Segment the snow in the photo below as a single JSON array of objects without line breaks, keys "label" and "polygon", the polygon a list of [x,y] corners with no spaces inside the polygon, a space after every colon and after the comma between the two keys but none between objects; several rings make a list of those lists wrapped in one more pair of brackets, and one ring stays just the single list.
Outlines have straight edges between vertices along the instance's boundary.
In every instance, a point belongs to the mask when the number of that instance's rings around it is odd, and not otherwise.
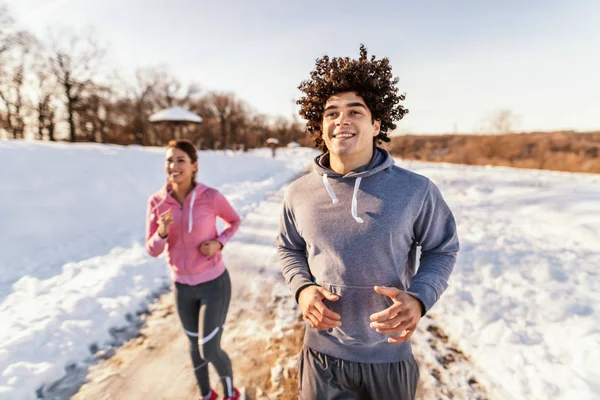
[{"label": "snow", "polygon": [[444,328],[504,392],[506,398],[525,399],[596,399],[600,398],[600,251],[600,176],[544,171],[423,163],[397,160],[397,164],[429,177],[439,185],[457,220],[461,249],[448,289],[433,310]]},{"label": "snow", "polygon": [[[600,399],[600,314],[600,176],[502,168],[396,161],[400,165],[429,177],[438,184],[456,216],[462,246],[449,288],[432,311],[433,318],[475,363],[477,371],[485,373],[491,388],[490,399]],[[0,173],[0,213],[3,223],[0,232],[0,361],[0,398],[35,399],[37,389],[62,377],[68,367],[115,340],[115,329],[128,323],[170,281],[163,259],[151,259],[142,248],[145,207],[148,196],[164,183],[163,149],[83,144],[54,144],[0,141],[0,158],[7,161]],[[274,159],[269,148],[250,153],[199,152],[199,180],[222,191],[244,218],[239,234],[228,245],[227,264],[242,266],[248,258],[264,266],[274,283],[280,278],[274,265],[273,235],[277,218],[266,220],[259,215],[278,214],[278,206],[262,201],[305,168],[316,152],[308,149],[280,149]],[[248,326],[248,334],[283,335],[297,314],[290,312],[294,304],[282,285],[277,285],[272,300],[287,306],[275,309],[273,330],[259,332]],[[273,380],[282,372],[274,371]],[[262,214],[251,214],[258,208]]]},{"label": "snow", "polygon": [[172,107],[157,112],[153,114],[149,117],[149,122],[169,121],[189,122],[202,123],[202,118],[198,115],[180,107]]},{"label": "snow", "polygon": [[[52,144],[21,142],[0,142],[0,158],[11,161],[2,169],[0,205],[4,229],[0,234],[2,258],[0,292],[0,398],[35,399],[37,389],[61,378],[68,367],[114,339],[114,328],[124,325],[167,284],[169,279],[164,260],[148,257],[143,246],[147,197],[164,183],[164,150],[87,144]],[[242,216],[306,167],[315,154],[314,149],[283,150],[275,160],[267,148],[253,153],[199,152],[199,180],[220,190]]]}]

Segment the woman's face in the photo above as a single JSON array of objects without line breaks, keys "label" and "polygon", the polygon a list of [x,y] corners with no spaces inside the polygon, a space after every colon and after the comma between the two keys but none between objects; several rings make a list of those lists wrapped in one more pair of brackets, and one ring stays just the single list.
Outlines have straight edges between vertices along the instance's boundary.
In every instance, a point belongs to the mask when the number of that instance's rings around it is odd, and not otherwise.
[{"label": "woman's face", "polygon": [[193,174],[198,168],[197,162],[193,163],[187,153],[177,148],[168,148],[166,152],[165,167],[169,183],[181,184],[192,181]]}]

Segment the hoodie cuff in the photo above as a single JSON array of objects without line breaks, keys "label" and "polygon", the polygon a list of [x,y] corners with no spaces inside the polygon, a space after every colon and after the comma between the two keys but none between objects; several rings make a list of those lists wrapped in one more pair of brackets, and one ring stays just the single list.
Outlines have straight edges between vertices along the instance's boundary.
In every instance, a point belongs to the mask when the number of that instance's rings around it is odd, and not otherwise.
[{"label": "hoodie cuff", "polygon": [[153,243],[156,244],[162,244],[167,242],[168,236],[164,237],[164,238],[159,235],[158,231],[156,231],[153,236]]},{"label": "hoodie cuff", "polygon": [[224,247],[227,243],[229,239],[230,238],[226,235],[219,235],[215,240],[221,243],[222,246]]},{"label": "hoodie cuff", "polygon": [[406,291],[411,295],[420,301],[422,306],[422,316],[424,316],[433,306],[437,300],[437,294],[434,288],[426,284],[420,283],[415,283]]},{"label": "hoodie cuff", "polygon": [[292,293],[294,294],[294,297],[297,304],[298,302],[298,297],[301,291],[305,288],[309,286],[316,285],[312,280],[307,279],[307,278],[300,275],[296,275],[292,280],[289,285]]},{"label": "hoodie cuff", "polygon": [[421,317],[423,317],[426,313],[425,309],[426,310],[425,306],[423,302],[419,297],[418,294],[410,292],[406,292],[416,299],[417,299],[421,307]]}]

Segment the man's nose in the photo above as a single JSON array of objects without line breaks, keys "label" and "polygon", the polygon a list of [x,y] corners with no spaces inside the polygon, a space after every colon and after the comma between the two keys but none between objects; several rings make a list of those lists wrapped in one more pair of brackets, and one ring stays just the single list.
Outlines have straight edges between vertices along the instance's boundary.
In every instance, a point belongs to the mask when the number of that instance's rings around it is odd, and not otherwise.
[{"label": "man's nose", "polygon": [[337,119],[336,124],[336,125],[340,126],[349,124],[349,119],[348,114],[344,112],[340,112]]}]

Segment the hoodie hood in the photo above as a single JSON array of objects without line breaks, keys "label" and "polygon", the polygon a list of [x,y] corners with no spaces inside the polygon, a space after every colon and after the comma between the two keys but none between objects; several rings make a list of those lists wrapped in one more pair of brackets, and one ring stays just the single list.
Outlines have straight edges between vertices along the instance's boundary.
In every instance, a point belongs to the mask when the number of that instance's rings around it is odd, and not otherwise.
[{"label": "hoodie hood", "polygon": [[329,178],[340,179],[355,179],[354,188],[351,205],[351,214],[355,221],[362,224],[364,220],[358,216],[358,195],[361,182],[363,178],[369,177],[394,165],[394,161],[390,155],[386,150],[375,147],[373,156],[369,164],[358,168],[344,175],[334,171],[328,166],[330,153],[325,153],[315,158],[313,168],[316,173],[322,176],[323,184],[329,195],[333,204],[337,204],[339,200],[336,195],[334,190],[329,181]]},{"label": "hoodie hood", "polygon": [[[170,196],[170,201],[178,202],[171,196],[172,192],[172,187],[170,183],[168,183],[162,186],[158,191],[157,194],[163,201],[167,201]],[[196,196],[198,196],[209,188],[209,187],[199,182],[195,182],[195,185],[189,195],[190,196],[196,193]]]},{"label": "hoodie hood", "polygon": [[325,153],[318,156],[314,159],[313,167],[313,171],[320,175],[327,174],[328,177],[358,178],[359,177],[363,178],[368,177],[393,166],[394,165],[394,161],[390,154],[385,150],[375,146],[373,156],[368,165],[360,167],[344,175],[343,175],[332,170],[329,166],[329,161],[330,153]]}]

